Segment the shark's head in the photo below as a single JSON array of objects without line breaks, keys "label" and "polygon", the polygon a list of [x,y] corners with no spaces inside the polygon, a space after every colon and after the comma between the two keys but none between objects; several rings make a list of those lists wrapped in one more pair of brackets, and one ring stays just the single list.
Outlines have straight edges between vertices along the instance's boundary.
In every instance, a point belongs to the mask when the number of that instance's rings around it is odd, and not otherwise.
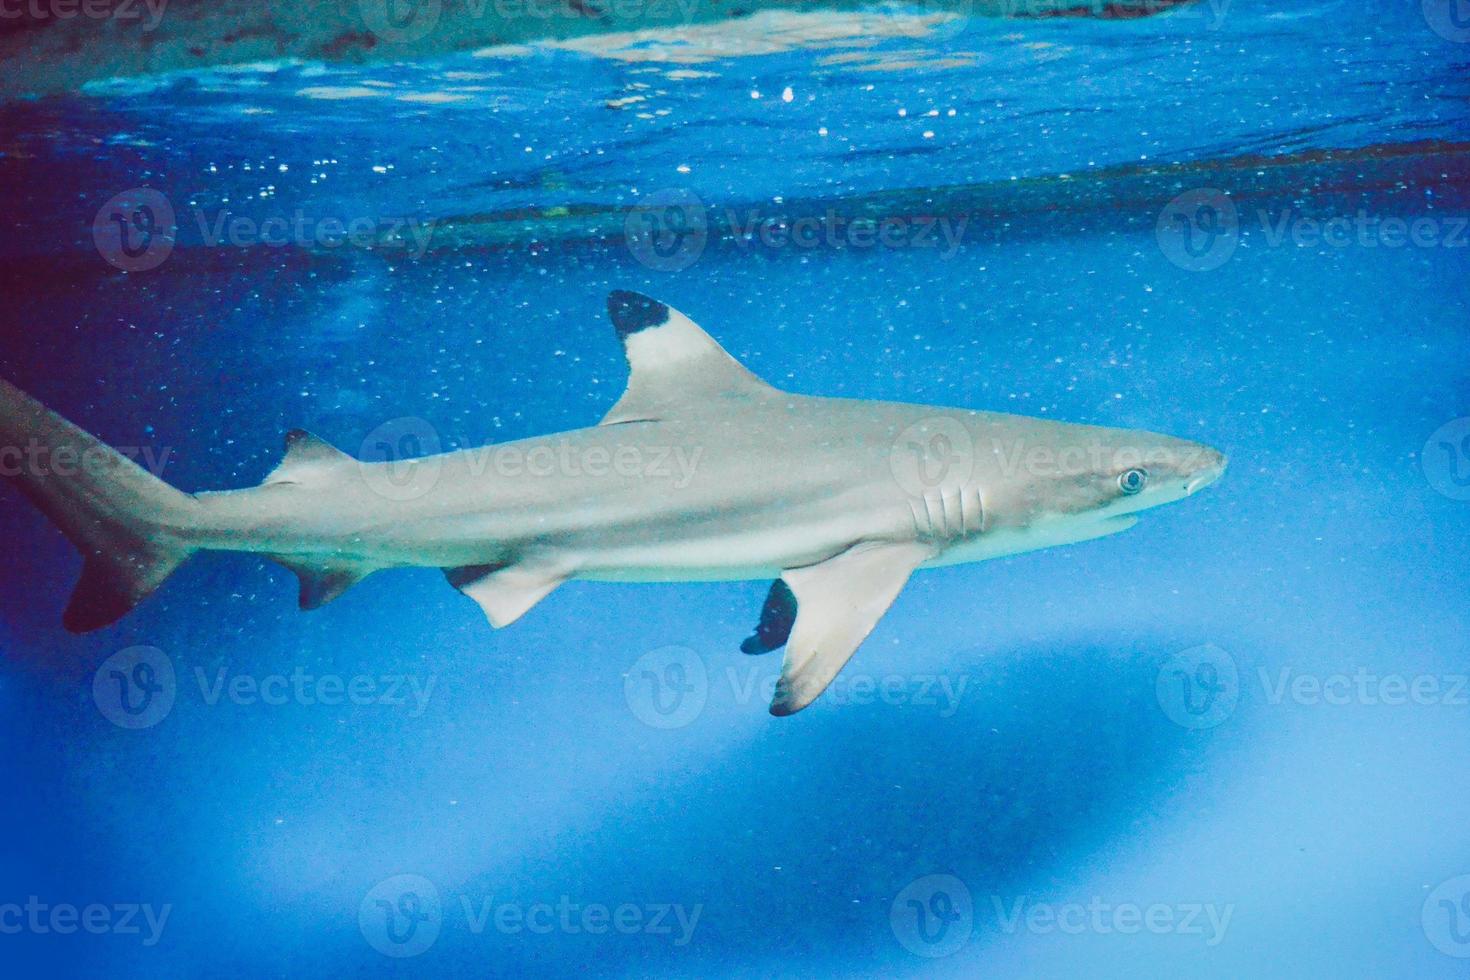
[{"label": "shark's head", "polygon": [[1223,474],[1228,460],[1220,451],[1202,444],[1148,432],[1059,424],[1031,442],[1025,452],[1010,452],[1011,478],[1005,481],[1008,500],[995,502],[1009,507],[1022,524],[1061,522],[1091,525],[1104,521],[1113,531],[1132,526],[1138,512],[1183,499],[1216,481]]},{"label": "shark's head", "polygon": [[1099,509],[1106,517],[1131,514],[1187,497],[1218,480],[1225,470],[1228,460],[1224,454],[1209,446],[1171,437],[1127,430],[1115,436],[1114,451],[1091,477],[1100,494]]}]

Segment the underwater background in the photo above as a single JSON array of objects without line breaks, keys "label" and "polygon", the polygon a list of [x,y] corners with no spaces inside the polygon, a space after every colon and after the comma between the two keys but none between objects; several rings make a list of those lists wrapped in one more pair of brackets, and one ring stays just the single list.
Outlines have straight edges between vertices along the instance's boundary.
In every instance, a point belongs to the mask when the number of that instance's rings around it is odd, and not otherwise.
[{"label": "underwater background", "polygon": [[743,656],[766,584],[569,585],[499,632],[432,569],[375,574],[320,612],[300,614],[290,572],[244,555],[201,555],[116,627],[75,637],[59,626],[79,558],[10,485],[0,487],[0,767],[0,965],[7,975],[827,976],[1460,976],[1470,955],[1470,604],[1470,12],[1451,2],[1199,3],[1148,19],[956,19],[908,6],[842,14],[775,13],[659,36],[615,36],[361,67],[284,63],[90,85],[83,93],[0,107],[0,162],[10,232],[0,239],[0,373],[186,491],[254,485],[278,463],[283,433],[302,426],[357,456],[469,447],[594,424],[621,393],[627,370],[602,305],[609,289],[636,289],[679,307],[770,383],[804,393],[936,403],[1164,432],[1221,447],[1232,463],[1220,483],[1106,540],[916,575],[828,695],[792,719],[765,712],[780,658]]}]

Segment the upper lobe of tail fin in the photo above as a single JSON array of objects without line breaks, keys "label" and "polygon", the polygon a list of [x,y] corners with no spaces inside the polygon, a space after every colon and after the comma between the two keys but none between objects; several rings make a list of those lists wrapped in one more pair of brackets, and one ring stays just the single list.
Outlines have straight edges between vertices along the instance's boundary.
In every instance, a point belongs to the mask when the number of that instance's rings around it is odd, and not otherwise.
[{"label": "upper lobe of tail fin", "polygon": [[0,473],[15,479],[21,491],[63,531],[84,556],[84,569],[64,616],[63,625],[74,633],[95,630],[114,623],[155,590],[193,551],[188,534],[199,505],[196,499],[173,488],[132,461],[50,411],[4,380],[0,380]]}]

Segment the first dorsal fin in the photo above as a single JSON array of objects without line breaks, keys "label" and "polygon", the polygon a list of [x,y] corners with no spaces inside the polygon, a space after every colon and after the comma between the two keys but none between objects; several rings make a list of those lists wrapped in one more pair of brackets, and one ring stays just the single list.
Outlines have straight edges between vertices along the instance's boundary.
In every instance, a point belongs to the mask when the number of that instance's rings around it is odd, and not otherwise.
[{"label": "first dorsal fin", "polygon": [[294,429],[287,433],[285,440],[285,455],[281,462],[266,478],[265,484],[310,482],[314,475],[354,462],[352,458],[311,433],[301,429]]},{"label": "first dorsal fin", "polygon": [[638,293],[620,290],[610,293],[607,302],[609,315],[622,342],[631,372],[625,394],[602,421],[602,425],[658,419],[679,407],[721,397],[754,397],[775,391],[730,356],[719,344],[689,318],[665,304]]}]

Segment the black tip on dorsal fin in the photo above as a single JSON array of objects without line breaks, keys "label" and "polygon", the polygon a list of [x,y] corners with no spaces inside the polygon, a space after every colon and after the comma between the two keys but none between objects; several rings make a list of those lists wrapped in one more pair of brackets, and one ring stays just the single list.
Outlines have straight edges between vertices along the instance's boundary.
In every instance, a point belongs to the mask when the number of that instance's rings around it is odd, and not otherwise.
[{"label": "black tip on dorsal fin", "polygon": [[660,326],[669,319],[669,309],[666,305],[639,293],[623,290],[613,290],[607,298],[608,312],[619,338],[623,339],[644,329]]}]

